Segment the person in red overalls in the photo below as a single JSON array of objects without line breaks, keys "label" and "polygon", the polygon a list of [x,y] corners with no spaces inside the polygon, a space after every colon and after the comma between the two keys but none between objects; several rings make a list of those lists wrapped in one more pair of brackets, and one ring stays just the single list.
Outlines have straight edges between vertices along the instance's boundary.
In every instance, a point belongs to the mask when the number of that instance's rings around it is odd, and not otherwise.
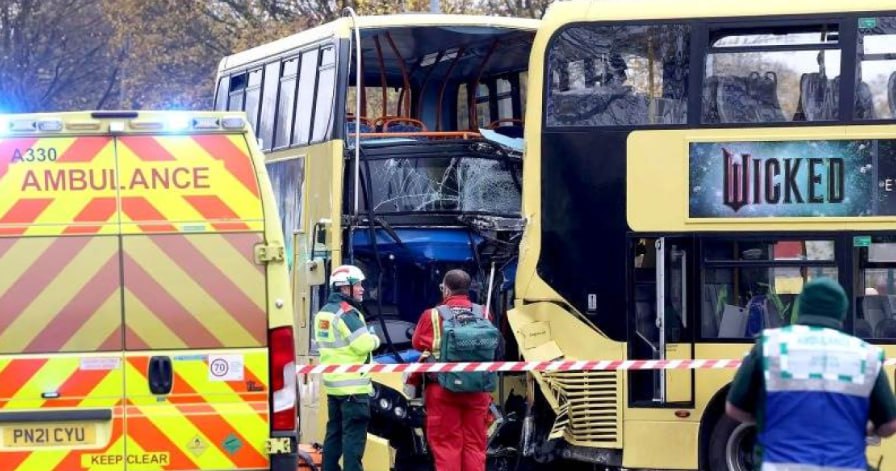
[{"label": "person in red overalls", "polygon": [[[491,395],[485,392],[467,393],[457,393],[443,389],[434,378],[427,378],[424,391],[424,401],[426,409],[426,428],[428,441],[433,454],[436,471],[485,471],[488,420]],[[451,270],[446,273],[440,286],[443,297],[442,305],[452,308],[471,309],[472,303],[468,295],[471,282],[470,276],[464,270]],[[432,352],[434,335],[431,310],[427,309],[420,317],[412,338],[412,346],[420,352]]]}]

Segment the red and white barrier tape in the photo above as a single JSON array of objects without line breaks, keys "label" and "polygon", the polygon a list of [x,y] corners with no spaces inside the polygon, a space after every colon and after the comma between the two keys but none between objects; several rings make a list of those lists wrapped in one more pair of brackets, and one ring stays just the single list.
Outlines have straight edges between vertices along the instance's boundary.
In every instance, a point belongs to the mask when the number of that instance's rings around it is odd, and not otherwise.
[{"label": "red and white barrier tape", "polygon": [[[728,369],[737,368],[742,360],[724,359],[717,360],[697,359],[695,360],[604,360],[582,361],[533,361],[454,363],[361,364],[297,365],[297,374],[346,373],[389,373],[458,372],[479,372],[483,371],[508,372],[541,371],[545,372],[564,371],[648,370],[685,369]],[[886,366],[896,366],[896,358],[884,360]]]}]

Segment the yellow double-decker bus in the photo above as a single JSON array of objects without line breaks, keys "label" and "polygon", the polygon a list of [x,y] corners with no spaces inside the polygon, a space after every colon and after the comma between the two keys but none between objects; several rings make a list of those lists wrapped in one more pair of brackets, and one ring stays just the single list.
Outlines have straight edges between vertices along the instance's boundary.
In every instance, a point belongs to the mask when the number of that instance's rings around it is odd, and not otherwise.
[{"label": "yellow double-decker bus", "polygon": [[[523,209],[527,221],[516,280],[516,306],[508,315],[520,352],[526,360],[727,359],[744,356],[761,329],[792,323],[795,297],[806,281],[823,276],[837,278],[853,300],[844,329],[896,355],[896,34],[896,5],[890,0],[713,0],[572,1],[554,4],[542,20],[530,62]],[[528,394],[522,453],[539,463],[565,458],[626,468],[744,470],[751,468],[755,430],[725,417],[724,403],[734,369],[556,372],[532,374],[536,392]],[[868,446],[869,463],[896,470],[896,441],[886,440]]]},{"label": "yellow double-decker bus", "polygon": [[[327,277],[331,268],[347,262],[360,266],[367,274],[366,316],[384,342],[375,359],[378,363],[416,361],[419,356],[409,343],[420,313],[441,301],[438,285],[447,269],[462,268],[472,274],[477,302],[488,302],[498,324],[506,326],[505,313],[510,304],[518,242],[521,232],[522,141],[529,55],[539,20],[464,15],[412,14],[356,17],[352,14],[306,31],[224,58],[219,66],[215,108],[245,112],[260,142],[281,216],[297,318],[297,363],[316,363],[318,356],[309,321],[327,299]],[[376,376],[365,462],[367,469],[425,469],[428,455],[422,427],[424,410],[420,401],[404,393],[401,374]],[[300,442],[322,443],[326,412],[318,374],[300,377]]]}]

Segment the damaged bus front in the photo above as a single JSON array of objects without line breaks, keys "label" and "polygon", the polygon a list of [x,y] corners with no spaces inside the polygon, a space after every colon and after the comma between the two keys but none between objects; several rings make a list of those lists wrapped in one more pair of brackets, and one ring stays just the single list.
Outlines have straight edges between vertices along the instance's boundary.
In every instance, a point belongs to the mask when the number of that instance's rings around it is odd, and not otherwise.
[{"label": "damaged bus front", "polygon": [[[423,310],[440,302],[439,283],[447,269],[464,268],[473,278],[473,302],[486,303],[506,338],[511,338],[504,315],[512,299],[518,241],[522,232],[521,203],[522,141],[529,55],[539,20],[461,15],[404,14],[387,16],[349,16],[225,58],[219,67],[216,108],[244,111],[257,132],[275,193],[286,242],[283,252],[290,268],[297,325],[296,364],[313,364],[319,361],[310,321],[327,298],[327,277],[332,268],[346,262],[360,266],[367,274],[366,317],[384,343],[375,354],[377,362],[414,362],[420,356],[409,345],[413,329]],[[372,416],[364,458],[367,469],[426,469],[429,460],[422,429],[423,407],[404,391],[401,374],[374,375],[375,392],[371,402]],[[322,443],[327,411],[319,375],[299,375],[299,439],[304,444]]]},{"label": "damaged bus front", "polygon": [[[463,268],[473,279],[471,299],[487,305],[499,327],[506,326],[504,315],[512,298],[518,241],[522,227],[520,215],[521,179],[521,155],[484,139],[433,142],[371,140],[360,144],[360,215],[350,227],[351,259],[367,273],[369,298],[364,303],[374,328],[384,342],[375,359],[377,363],[416,362],[421,354],[410,347],[413,330],[421,313],[442,301],[438,287],[445,272],[454,268]],[[429,461],[422,431],[424,412],[420,392],[402,386],[403,376],[382,374],[375,377],[370,432],[389,441],[398,454],[396,465],[413,469]]]}]

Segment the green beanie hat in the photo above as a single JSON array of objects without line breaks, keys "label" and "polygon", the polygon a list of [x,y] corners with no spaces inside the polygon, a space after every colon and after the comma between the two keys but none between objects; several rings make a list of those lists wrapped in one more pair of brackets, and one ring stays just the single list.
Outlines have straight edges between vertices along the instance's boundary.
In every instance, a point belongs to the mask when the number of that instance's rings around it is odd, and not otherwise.
[{"label": "green beanie hat", "polygon": [[799,323],[816,325],[834,328],[841,328],[848,308],[848,301],[845,291],[836,280],[826,277],[821,277],[806,284],[798,298],[797,304]]}]

